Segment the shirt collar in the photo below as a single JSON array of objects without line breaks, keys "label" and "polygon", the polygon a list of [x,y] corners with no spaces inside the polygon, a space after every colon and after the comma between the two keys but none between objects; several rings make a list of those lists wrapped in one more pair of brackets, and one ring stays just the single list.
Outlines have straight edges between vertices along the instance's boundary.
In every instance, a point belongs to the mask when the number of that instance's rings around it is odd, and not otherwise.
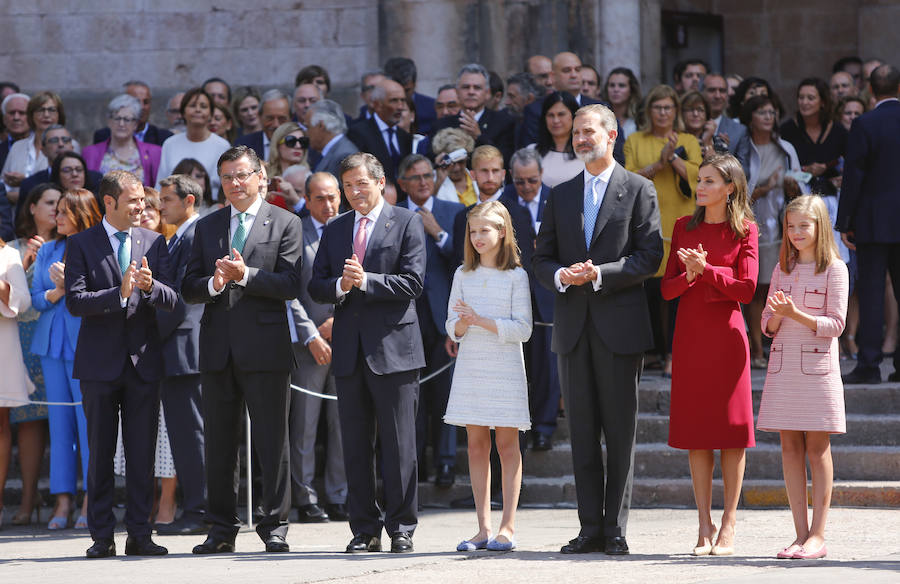
[{"label": "shirt collar", "polygon": [[537,195],[530,201],[527,201],[523,198],[517,194],[518,201],[521,205],[530,206],[538,205],[541,200],[541,193],[539,188]]},{"label": "shirt collar", "polygon": [[[117,236],[115,234],[120,231],[110,224],[105,214],[102,221],[102,224],[107,234],[108,238],[112,238]],[[130,237],[131,233],[131,226],[126,231]]]},{"label": "shirt collar", "polygon": [[616,165],[616,163],[611,164],[603,171],[598,175],[592,175],[585,167],[584,176],[584,181],[585,185],[591,182],[595,177],[599,177],[600,181],[608,184],[612,173]]},{"label": "shirt collar", "polygon": [[[260,208],[262,204],[262,197],[258,195],[256,201],[244,212],[248,215],[254,217],[258,215]],[[240,213],[232,204],[231,207],[231,218],[233,218]]]},{"label": "shirt collar", "polygon": [[149,123],[145,123],[143,129],[138,131],[134,134],[135,138],[142,142],[145,141],[145,137],[149,127]]},{"label": "shirt collar", "polygon": [[409,210],[416,212],[420,207],[427,211],[432,212],[433,207],[434,203],[431,195],[424,203],[421,207],[417,205],[413,202],[411,198],[407,198],[407,202]]},{"label": "shirt collar", "polygon": [[501,188],[493,195],[486,200],[482,201],[479,198],[478,204],[499,200],[500,196],[501,196],[503,191],[503,187],[501,185]]},{"label": "shirt collar", "polygon": [[188,217],[181,226],[179,226],[174,235],[176,239],[181,237],[191,224],[192,224],[199,219],[199,214],[195,212],[192,216]]},{"label": "shirt collar", "polygon": [[900,101],[898,98],[885,98],[885,99],[878,101],[875,105],[873,109],[878,107],[882,104],[891,101]]},{"label": "shirt collar", "polygon": [[485,111],[485,110],[484,106],[480,111],[476,112],[473,116],[476,122],[479,122],[481,118]]},{"label": "shirt collar", "polygon": [[309,217],[313,225],[316,230],[317,235],[325,225],[325,224],[319,222],[310,215]]},{"label": "shirt collar", "polygon": [[367,214],[363,215],[357,211],[355,211],[355,217],[354,221],[358,223],[361,218],[364,217],[368,218],[373,225],[378,219],[383,209],[385,201],[382,195],[378,204]]},{"label": "shirt collar", "polygon": [[345,134],[339,133],[332,138],[324,147],[321,152],[322,159],[324,158],[330,150]]},{"label": "shirt collar", "polygon": [[390,126],[379,117],[377,113],[373,113],[373,118],[375,121],[380,132],[384,132],[386,130],[390,128],[395,128],[395,126]]}]

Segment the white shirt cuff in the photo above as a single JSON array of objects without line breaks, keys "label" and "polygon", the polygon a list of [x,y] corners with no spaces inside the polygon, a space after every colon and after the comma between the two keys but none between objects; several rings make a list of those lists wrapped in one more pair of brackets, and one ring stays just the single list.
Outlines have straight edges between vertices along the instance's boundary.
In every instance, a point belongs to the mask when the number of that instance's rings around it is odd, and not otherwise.
[{"label": "white shirt cuff", "polygon": [[446,231],[442,231],[439,238],[436,241],[438,247],[443,248],[449,236],[449,235]]},{"label": "white shirt cuff", "polygon": [[348,292],[343,291],[341,287],[341,282],[342,278],[338,278],[336,281],[336,290],[337,300],[339,300],[344,297],[347,293]]},{"label": "white shirt cuff", "polygon": [[564,268],[559,268],[554,275],[554,282],[556,289],[560,292],[564,292],[568,289],[569,285],[567,284],[562,284],[560,279],[560,275]]},{"label": "white shirt cuff", "polygon": [[208,291],[211,297],[215,297],[221,294],[224,290],[226,286],[223,286],[222,290],[216,291],[213,284],[214,277],[210,277],[208,281]]},{"label": "white shirt cuff", "polygon": [[308,338],[307,338],[304,344],[304,345],[308,346],[313,340],[319,337],[320,337],[319,333],[315,333]]},{"label": "white shirt cuff", "polygon": [[240,281],[236,281],[235,284],[244,287],[246,287],[248,281],[249,275],[249,268],[245,265],[244,273]]},{"label": "white shirt cuff", "polygon": [[602,288],[602,278],[599,266],[595,266],[593,267],[596,274],[596,279],[592,282],[594,291],[597,292]]}]

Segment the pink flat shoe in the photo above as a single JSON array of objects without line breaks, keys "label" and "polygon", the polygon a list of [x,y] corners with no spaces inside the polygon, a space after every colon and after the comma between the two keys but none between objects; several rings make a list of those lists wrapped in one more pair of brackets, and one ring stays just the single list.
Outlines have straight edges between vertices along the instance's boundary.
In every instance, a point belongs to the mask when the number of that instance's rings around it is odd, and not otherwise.
[{"label": "pink flat shoe", "polygon": [[776,554],[776,558],[781,559],[793,559],[795,555],[803,547],[798,544],[793,544],[785,548]]},{"label": "pink flat shoe", "polygon": [[807,552],[801,545],[797,552],[793,555],[793,559],[818,559],[823,558],[827,556],[827,548],[823,543],[823,546],[818,550],[814,552]]}]

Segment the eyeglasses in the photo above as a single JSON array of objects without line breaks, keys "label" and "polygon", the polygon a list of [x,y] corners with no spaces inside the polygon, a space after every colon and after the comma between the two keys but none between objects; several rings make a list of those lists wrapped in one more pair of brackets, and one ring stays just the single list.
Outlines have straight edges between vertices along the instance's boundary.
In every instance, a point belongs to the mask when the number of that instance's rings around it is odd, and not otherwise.
[{"label": "eyeglasses", "polygon": [[541,179],[537,177],[531,177],[527,179],[517,178],[513,180],[514,185],[518,187],[525,186],[526,184],[534,186],[541,183]]},{"label": "eyeglasses", "polygon": [[75,167],[73,166],[67,166],[59,169],[59,173],[68,175],[71,174],[80,174],[84,172],[84,168],[80,166]]},{"label": "eyeglasses", "polygon": [[283,138],[280,143],[285,145],[290,148],[296,148],[309,149],[309,138],[304,136],[305,137],[286,136],[288,137]]},{"label": "eyeglasses", "polygon": [[116,124],[127,125],[136,122],[138,118],[117,116],[118,117],[109,117],[110,121]]},{"label": "eyeglasses", "polygon": [[228,184],[232,183],[236,179],[240,185],[247,181],[250,177],[261,171],[258,170],[254,170],[256,171],[248,172],[244,171],[238,172],[232,175],[228,174],[224,174],[220,176],[221,182],[224,184]]},{"label": "eyeglasses", "polygon": [[668,113],[673,112],[675,108],[671,105],[653,105],[649,108],[652,110],[661,113]]},{"label": "eyeglasses", "polygon": [[403,180],[411,182],[430,181],[434,179],[434,175],[432,171],[428,173],[426,173],[415,175],[404,176]]},{"label": "eyeglasses", "polygon": [[68,144],[72,142],[72,138],[69,136],[57,136],[55,137],[51,137],[46,139],[46,143],[51,144],[57,144],[59,143]]},{"label": "eyeglasses", "polygon": [[45,106],[35,110],[35,113],[42,114],[54,114],[58,112],[58,108],[51,106]]}]

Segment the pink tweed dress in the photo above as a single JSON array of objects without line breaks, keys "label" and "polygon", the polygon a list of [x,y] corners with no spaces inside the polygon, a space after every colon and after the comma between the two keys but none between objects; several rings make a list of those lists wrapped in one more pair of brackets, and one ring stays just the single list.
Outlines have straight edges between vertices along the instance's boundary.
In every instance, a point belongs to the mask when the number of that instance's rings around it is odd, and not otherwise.
[{"label": "pink tweed dress", "polygon": [[[797,264],[790,274],[785,274],[776,264],[770,284],[769,296],[780,290],[791,297],[798,309],[817,318],[817,330],[813,331],[792,319],[784,318],[773,339],[756,428],[765,431],[819,431],[833,433],[846,433],[846,425],[843,388],[839,363],[838,338],[844,330],[848,298],[848,271],[844,262],[836,258],[823,273],[815,274],[815,264]],[[773,314],[767,307],[762,314],[762,327],[764,332]]]}]

